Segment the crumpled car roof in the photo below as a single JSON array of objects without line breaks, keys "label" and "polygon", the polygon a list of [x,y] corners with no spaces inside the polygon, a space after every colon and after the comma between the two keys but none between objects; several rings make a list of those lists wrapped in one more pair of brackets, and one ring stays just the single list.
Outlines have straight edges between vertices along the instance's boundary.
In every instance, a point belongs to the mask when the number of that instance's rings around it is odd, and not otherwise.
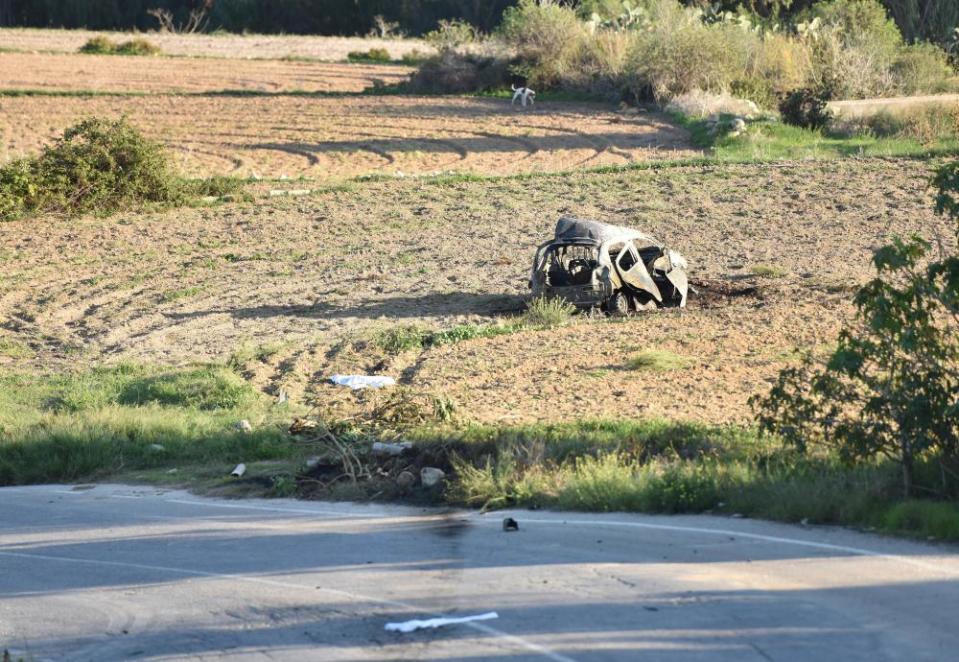
[{"label": "crumpled car roof", "polygon": [[554,234],[553,243],[566,244],[578,244],[599,246],[607,241],[619,239],[623,240],[636,239],[655,245],[661,244],[652,237],[633,229],[604,223],[597,221],[577,218],[569,216],[563,216],[557,222]]}]

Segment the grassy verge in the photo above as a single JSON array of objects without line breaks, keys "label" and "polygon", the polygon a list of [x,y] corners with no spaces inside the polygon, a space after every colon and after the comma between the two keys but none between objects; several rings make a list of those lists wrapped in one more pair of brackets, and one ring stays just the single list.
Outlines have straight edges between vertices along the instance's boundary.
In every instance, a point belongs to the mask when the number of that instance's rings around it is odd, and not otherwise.
[{"label": "grassy verge", "polygon": [[[274,408],[235,373],[221,366],[205,365],[173,369],[123,364],[79,374],[47,376],[12,374],[0,376],[0,485],[77,480],[110,476],[124,471],[164,467],[170,470],[180,465],[241,462],[289,458],[294,449],[283,428],[290,412]],[[243,418],[253,425],[250,432],[239,430],[235,425]]]},{"label": "grassy verge", "polygon": [[707,120],[690,118],[672,113],[672,119],[690,131],[694,144],[709,151],[710,157],[717,162],[738,162],[742,163],[789,160],[828,159],[851,157],[931,157],[959,154],[959,138],[949,135],[923,141],[914,138],[865,134],[849,136],[792,126],[773,119],[761,119],[748,124],[745,132],[739,135],[732,135],[727,131],[711,131]]},{"label": "grassy verge", "polygon": [[[285,431],[295,413],[285,405],[274,405],[228,367],[208,364],[174,369],[124,364],[76,374],[43,376],[0,374],[0,485],[113,478],[183,486],[219,494],[364,499],[396,499],[487,508],[532,507],[595,511],[738,514],[784,521],[852,525],[917,537],[959,541],[959,503],[942,500],[901,500],[898,466],[887,462],[850,467],[829,456],[803,456],[750,428],[649,420],[585,421],[553,425],[489,426],[417,423],[400,431],[377,425],[336,424],[314,437],[292,437]],[[417,473],[425,465],[445,470],[449,479],[441,490],[400,486],[399,473]],[[411,440],[414,450],[400,457],[373,455],[373,441]],[[918,468],[919,483],[935,484],[938,469],[932,461]],[[228,478],[229,469],[239,461],[248,464],[248,475],[239,481]],[[240,419],[252,423],[250,432],[236,428]],[[353,468],[344,472],[346,456]]]}]

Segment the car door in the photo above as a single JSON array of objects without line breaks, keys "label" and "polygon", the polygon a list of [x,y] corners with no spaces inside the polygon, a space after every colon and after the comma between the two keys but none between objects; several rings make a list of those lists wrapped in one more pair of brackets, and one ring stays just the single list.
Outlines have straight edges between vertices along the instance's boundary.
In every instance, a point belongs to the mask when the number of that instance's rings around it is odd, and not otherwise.
[{"label": "car door", "polygon": [[614,263],[621,280],[636,289],[648,292],[659,302],[663,301],[659,290],[642,261],[633,243],[629,241],[625,245],[616,258]]}]

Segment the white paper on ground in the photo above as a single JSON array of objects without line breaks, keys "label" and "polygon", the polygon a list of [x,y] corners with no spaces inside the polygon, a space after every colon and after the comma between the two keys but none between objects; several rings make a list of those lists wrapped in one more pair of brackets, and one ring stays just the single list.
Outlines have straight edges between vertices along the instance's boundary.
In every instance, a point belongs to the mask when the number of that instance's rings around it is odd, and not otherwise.
[{"label": "white paper on ground", "polygon": [[395,381],[392,377],[375,375],[374,376],[356,375],[337,375],[330,376],[330,381],[334,384],[348,386],[352,389],[356,390],[366,388],[380,388],[395,385]]},{"label": "white paper on ground", "polygon": [[461,617],[442,617],[425,620],[412,620],[400,623],[388,623],[385,627],[385,631],[393,631],[407,633],[420,629],[425,629],[436,628],[448,625],[494,619],[498,618],[497,612],[489,612],[487,613],[478,615]]}]

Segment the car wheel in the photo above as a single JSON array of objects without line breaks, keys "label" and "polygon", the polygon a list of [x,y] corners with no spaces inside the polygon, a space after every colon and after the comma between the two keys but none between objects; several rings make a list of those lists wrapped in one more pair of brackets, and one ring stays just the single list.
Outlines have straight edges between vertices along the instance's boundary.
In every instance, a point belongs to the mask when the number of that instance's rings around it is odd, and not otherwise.
[{"label": "car wheel", "polygon": [[607,311],[610,315],[617,316],[625,316],[629,314],[630,310],[630,302],[624,293],[620,291],[616,291],[609,299],[607,303]]}]

